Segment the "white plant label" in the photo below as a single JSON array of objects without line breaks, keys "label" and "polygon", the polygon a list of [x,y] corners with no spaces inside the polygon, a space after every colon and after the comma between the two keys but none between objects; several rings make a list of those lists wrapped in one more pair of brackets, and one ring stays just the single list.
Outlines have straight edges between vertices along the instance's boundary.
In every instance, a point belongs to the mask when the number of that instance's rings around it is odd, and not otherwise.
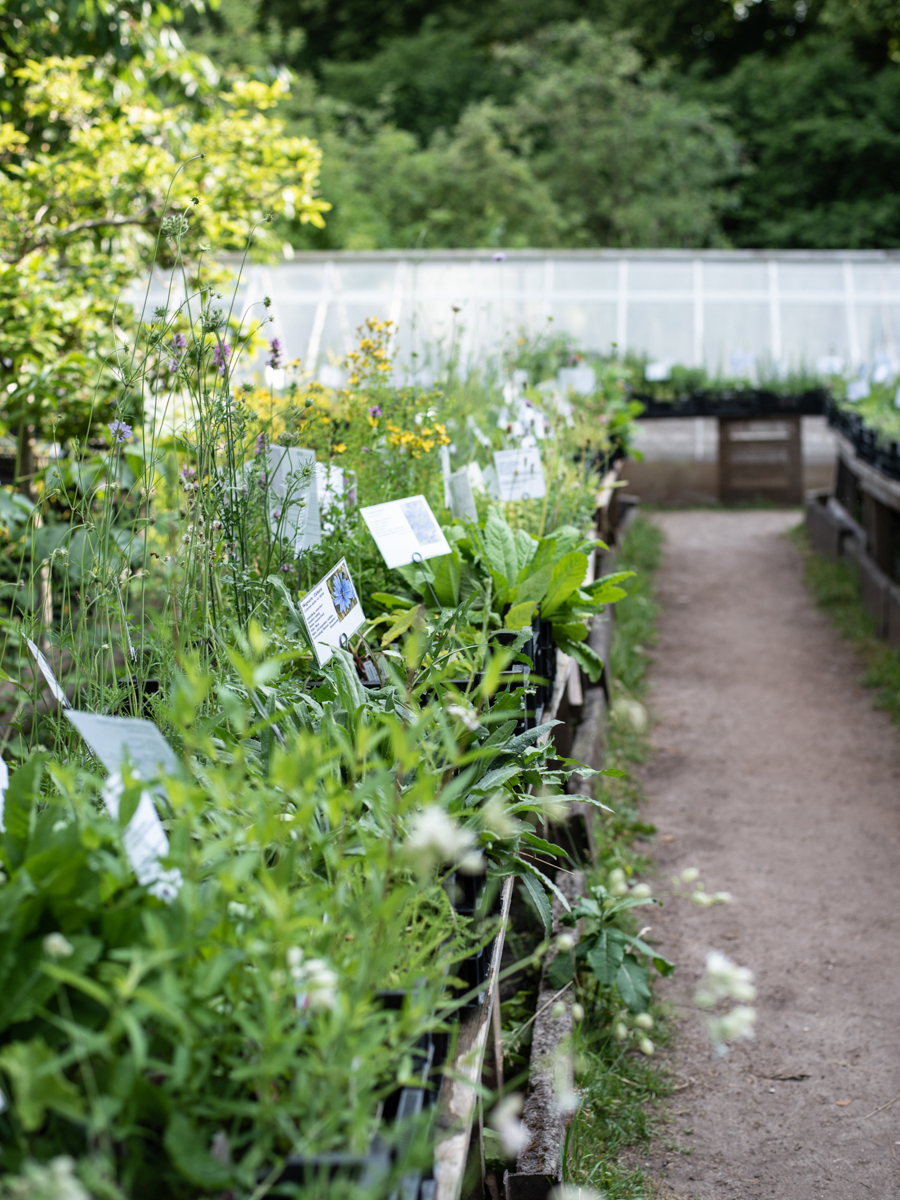
[{"label": "white plant label", "polygon": [[449,475],[448,484],[450,499],[449,507],[453,516],[458,519],[467,519],[477,522],[477,510],[471,481],[468,468],[464,468]]},{"label": "white plant label", "polygon": [[26,638],[27,646],[50,689],[57,701],[65,709],[70,709],[71,706],[63,689],[58,682],[50,665],[43,654],[33,641]]},{"label": "white plant label", "polygon": [[411,564],[417,554],[424,560],[450,553],[450,547],[424,496],[419,495],[364,508],[360,511],[389,569]]},{"label": "white plant label", "polygon": [[449,446],[443,444],[439,449],[439,454],[441,466],[444,492],[444,508],[451,508],[451,495],[449,482],[451,475],[450,452]]},{"label": "white plant label", "polygon": [[494,463],[496,471],[498,499],[505,502],[527,499],[539,499],[544,497],[546,493],[545,480],[538,448],[521,448],[517,450],[496,451],[494,455]]},{"label": "white plant label", "polygon": [[[270,477],[269,484],[272,530],[293,540],[296,550],[308,549],[321,541],[321,524],[319,506],[318,470],[313,450],[290,447],[272,446],[270,450]],[[304,481],[303,472],[308,467],[312,468],[309,479]]]},{"label": "white plant label", "polygon": [[127,760],[139,778],[150,780],[161,774],[173,774],[178,766],[176,756],[154,723],[147,719],[101,715],[69,709],[65,714],[102,764],[112,774],[120,772]]},{"label": "white plant label", "polygon": [[[123,845],[130,864],[140,884],[165,903],[170,903],[177,895],[183,883],[183,877],[177,868],[165,869],[159,861],[169,855],[169,842],[158,815],[150,792],[143,789],[136,809],[122,835]],[[121,775],[115,773],[107,780],[102,793],[104,804],[113,820],[118,821],[121,796],[124,790]]]},{"label": "white plant label", "polygon": [[342,637],[350,637],[364,624],[365,618],[358,595],[352,582],[346,561],[343,557],[338,564],[300,600],[299,606],[305,621],[320,666],[324,666],[332,657],[334,648],[340,646]]}]

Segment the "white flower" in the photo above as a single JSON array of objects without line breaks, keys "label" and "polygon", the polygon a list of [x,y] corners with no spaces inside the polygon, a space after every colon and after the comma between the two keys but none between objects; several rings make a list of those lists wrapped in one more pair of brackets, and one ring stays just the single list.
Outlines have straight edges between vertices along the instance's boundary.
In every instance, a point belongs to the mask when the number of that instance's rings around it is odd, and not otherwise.
[{"label": "white flower", "polygon": [[712,897],[707,894],[700,888],[691,894],[691,901],[697,906],[703,908],[708,908],[713,906],[715,902]]},{"label": "white flower", "polygon": [[502,793],[493,794],[481,808],[481,817],[483,828],[502,839],[513,837],[519,832],[522,827],[511,815],[507,805],[503,802]]},{"label": "white flower", "polygon": [[443,809],[435,805],[426,808],[417,814],[410,834],[405,845],[406,854],[414,860],[420,872],[426,874],[439,862],[457,862],[473,848],[476,838],[473,830],[457,825]]},{"label": "white flower", "polygon": [[653,1029],[654,1023],[653,1017],[648,1013],[640,1013],[635,1018],[635,1024],[639,1027],[645,1030]]},{"label": "white flower", "polygon": [[725,1053],[727,1049],[725,1043],[740,1040],[748,1040],[754,1038],[754,1027],[757,1013],[754,1008],[744,1005],[737,1005],[727,1013],[709,1020],[708,1026],[711,1039],[718,1053]]},{"label": "white flower", "polygon": [[628,893],[628,887],[625,872],[622,868],[615,868],[609,873],[608,885],[608,889],[611,895],[616,896],[624,895]]},{"label": "white flower", "polygon": [[556,940],[556,947],[560,953],[570,952],[574,947],[575,943],[572,935],[567,933],[562,933]]},{"label": "white flower", "polygon": [[552,1062],[553,1086],[555,1106],[560,1114],[567,1115],[573,1114],[578,1106],[579,1098],[574,1086],[574,1064],[570,1047],[560,1043],[554,1052]]},{"label": "white flower", "polygon": [[532,1139],[532,1131],[518,1118],[524,1104],[520,1095],[510,1095],[499,1101],[488,1118],[490,1126],[497,1132],[506,1157],[515,1158],[527,1148]]},{"label": "white flower", "polygon": [[48,957],[55,959],[67,958],[74,953],[74,948],[65,936],[58,932],[54,932],[45,936],[42,943],[44,952]]},{"label": "white flower", "polygon": [[632,896],[640,899],[652,897],[652,890],[649,884],[645,883],[639,883],[632,888],[631,891]]},{"label": "white flower", "polygon": [[471,850],[464,855],[457,864],[457,870],[463,874],[472,875],[479,875],[484,873],[486,866],[484,857],[479,850]]},{"label": "white flower", "polygon": [[549,1194],[548,1200],[604,1200],[603,1194],[591,1188],[574,1185],[560,1185],[552,1190]]},{"label": "white flower", "polygon": [[682,883],[691,883],[698,879],[700,873],[697,868],[687,868],[682,871],[680,878]]},{"label": "white flower", "polygon": [[741,1001],[749,1001],[756,998],[756,990],[753,986],[753,973],[747,968],[735,966],[724,954],[712,950],[706,957],[706,972],[700,988],[703,992],[714,996],[715,1000],[731,998]]},{"label": "white flower", "polygon": [[446,710],[448,714],[459,718],[467,729],[474,732],[479,728],[479,722],[477,714],[473,709],[454,704],[448,706]]},{"label": "white flower", "polygon": [[298,947],[289,947],[286,954],[287,965],[293,982],[297,990],[297,1007],[303,1009],[333,1010],[336,1001],[338,978],[335,972],[321,959],[305,960],[302,950]]},{"label": "white flower", "polygon": [[46,1165],[27,1161],[21,1174],[14,1178],[6,1177],[8,1193],[14,1200],[74,1200],[91,1200],[90,1196],[75,1174],[75,1162],[68,1154],[52,1158]]}]

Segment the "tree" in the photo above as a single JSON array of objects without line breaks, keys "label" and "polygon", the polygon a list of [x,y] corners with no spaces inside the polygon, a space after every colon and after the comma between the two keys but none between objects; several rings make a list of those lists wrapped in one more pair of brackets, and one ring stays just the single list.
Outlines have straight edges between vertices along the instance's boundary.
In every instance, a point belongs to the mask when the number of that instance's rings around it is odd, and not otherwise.
[{"label": "tree", "polygon": [[[284,84],[238,81],[219,93],[213,73],[188,75],[196,83],[194,100],[174,106],[157,103],[148,82],[172,69],[165,54],[161,65],[152,55],[130,62],[129,71],[114,78],[97,59],[62,57],[28,60],[17,70],[16,85],[21,89],[22,129],[9,120],[0,127],[0,416],[19,439],[19,478],[27,490],[31,479],[31,447],[36,436],[85,435],[100,422],[104,403],[128,390],[128,316],[115,303],[125,285],[152,262],[157,239],[190,227],[197,242],[223,249],[243,247],[253,232],[260,251],[281,252],[268,218],[280,214],[321,225],[327,204],[315,196],[321,151],[310,139],[288,136],[269,112],[285,91]],[[98,363],[106,360],[111,370],[98,373]]]}]

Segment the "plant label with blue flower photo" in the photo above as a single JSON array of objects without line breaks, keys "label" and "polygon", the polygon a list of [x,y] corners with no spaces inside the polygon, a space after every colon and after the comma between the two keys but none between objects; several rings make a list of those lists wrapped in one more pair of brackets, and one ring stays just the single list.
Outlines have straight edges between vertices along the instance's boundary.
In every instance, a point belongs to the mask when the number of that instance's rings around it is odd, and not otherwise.
[{"label": "plant label with blue flower photo", "polygon": [[494,463],[496,470],[498,498],[504,502],[531,499],[539,499],[545,497],[546,487],[539,451],[536,447],[524,448],[514,450],[496,451],[494,455]]},{"label": "plant label with blue flower photo", "polygon": [[418,495],[363,508],[359,511],[369,529],[389,570],[415,562],[417,554],[424,559],[450,554],[450,547],[424,496]]},{"label": "plant label with blue flower photo", "polygon": [[324,666],[332,656],[334,648],[340,645],[342,636],[351,637],[365,622],[365,617],[345,559],[343,559],[299,601],[299,606],[304,619],[320,666]]}]

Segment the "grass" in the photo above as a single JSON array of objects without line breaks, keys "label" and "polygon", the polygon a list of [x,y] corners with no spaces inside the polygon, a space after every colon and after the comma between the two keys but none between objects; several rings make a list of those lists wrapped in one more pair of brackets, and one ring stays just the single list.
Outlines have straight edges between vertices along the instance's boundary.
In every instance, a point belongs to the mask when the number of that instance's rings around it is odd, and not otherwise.
[{"label": "grass", "polygon": [[[583,1101],[568,1133],[566,1181],[600,1190],[608,1200],[637,1200],[648,1195],[649,1184],[642,1170],[620,1161],[623,1150],[648,1143],[653,1136],[656,1104],[670,1093],[671,1085],[654,1060],[624,1047],[612,1037],[605,1022],[590,1028],[587,1020],[579,1025],[575,1043],[576,1077]],[[657,615],[654,575],[661,558],[663,533],[649,521],[639,516],[630,529],[620,553],[617,569],[636,570],[627,598],[617,605],[610,665],[614,690],[639,700],[647,693],[646,674],[656,633]],[[595,882],[604,879],[613,865],[644,867],[645,861],[633,848],[634,840],[651,836],[655,830],[640,820],[641,786],[634,769],[648,756],[649,736],[611,724],[605,764],[626,770],[625,778],[608,781],[603,798],[615,811],[597,830],[599,859]],[[662,1013],[654,1007],[654,1043],[664,1046],[669,1036]]]},{"label": "grass", "polygon": [[829,616],[843,638],[847,640],[862,659],[865,668],[861,681],[864,686],[874,690],[873,705],[889,714],[893,722],[900,724],[900,655],[876,635],[874,621],[863,607],[860,600],[858,574],[854,564],[847,560],[833,561],[813,551],[804,525],[799,525],[789,536],[804,556],[806,581],[818,606]]}]

